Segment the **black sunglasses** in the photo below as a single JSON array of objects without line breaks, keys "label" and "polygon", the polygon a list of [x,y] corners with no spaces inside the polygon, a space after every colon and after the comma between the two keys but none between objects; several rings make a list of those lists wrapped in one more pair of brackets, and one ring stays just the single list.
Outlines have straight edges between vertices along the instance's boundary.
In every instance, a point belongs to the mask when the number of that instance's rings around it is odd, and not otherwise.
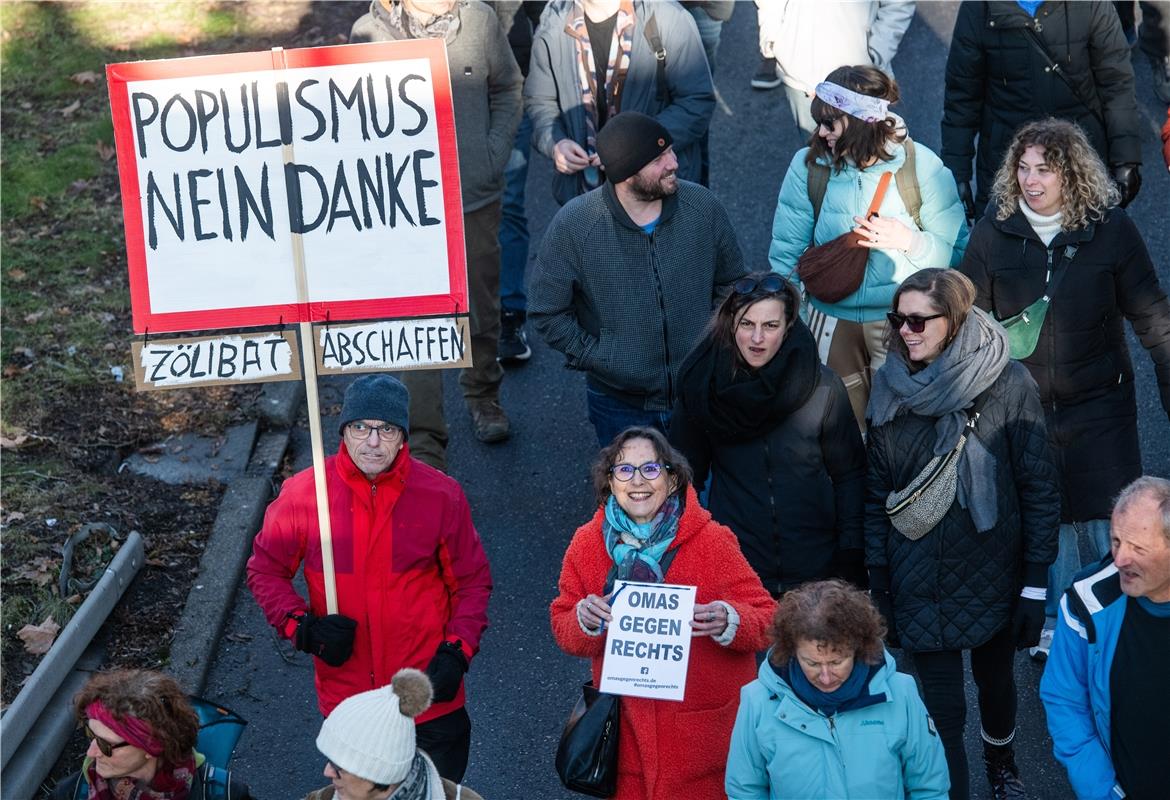
[{"label": "black sunglasses", "polygon": [[92,741],[96,742],[101,753],[106,757],[111,757],[115,750],[123,747],[130,746],[130,743],[125,741],[117,743],[112,743],[96,735],[87,724],[84,727],[85,734]]},{"label": "black sunglasses", "polygon": [[944,314],[937,314],[926,316],[910,315],[906,315],[895,312],[887,312],[887,318],[889,323],[896,332],[901,329],[903,325],[906,325],[912,333],[922,333],[928,321],[944,317]]},{"label": "black sunglasses", "polygon": [[778,275],[771,274],[759,279],[745,277],[738,280],[733,284],[734,291],[739,294],[745,295],[750,294],[758,289],[761,289],[766,292],[779,292],[783,287],[785,282],[783,278]]}]

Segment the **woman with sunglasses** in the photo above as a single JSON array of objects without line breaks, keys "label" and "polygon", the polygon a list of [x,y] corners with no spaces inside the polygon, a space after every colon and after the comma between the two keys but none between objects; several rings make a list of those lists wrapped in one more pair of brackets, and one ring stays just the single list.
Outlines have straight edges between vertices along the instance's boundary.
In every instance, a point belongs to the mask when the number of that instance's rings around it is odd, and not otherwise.
[{"label": "woman with sunglasses", "polygon": [[200,721],[176,681],[161,673],[144,670],[117,670],[97,674],[84,686],[74,700],[75,712],[90,741],[81,770],[58,783],[51,796],[55,800],[118,800],[125,797],[146,800],[248,800],[251,796],[247,786],[232,779],[231,773],[213,766],[195,749]]},{"label": "woman with sunglasses", "polygon": [[[957,267],[968,239],[965,218],[952,175],[935,153],[917,142],[909,144],[905,122],[888,108],[900,99],[897,83],[874,65],[839,66],[818,86],[809,111],[818,125],[805,148],[796,153],[783,180],[773,224],[769,259],[773,270],[795,282],[798,259],[811,246],[823,245],[853,231],[860,236],[860,245],[870,250],[859,288],[843,298],[832,303],[810,296],[807,319],[817,341],[822,361],[844,379],[858,424],[863,426],[871,376],[885,359],[884,316],[898,282],[922,267]],[[867,222],[864,218],[884,173],[896,174],[874,217]]]},{"label": "woman with sunglasses", "polygon": [[[887,338],[890,356],[875,376],[868,412],[868,465],[865,535],[872,596],[887,621],[891,645],[899,643],[910,654],[923,687],[923,696],[946,751],[953,800],[968,800],[969,774],[963,740],[966,712],[962,651],[969,651],[978,696],[986,770],[994,798],[1024,797],[1013,753],[1017,701],[1013,669],[1015,650],[1037,644],[1043,624],[1046,572],[1056,553],[1059,495],[1036,384],[1023,366],[1010,360],[1005,330],[974,305],[975,288],[959,271],[927,268],[904,280],[893,295]],[[912,512],[936,510],[942,517],[932,526],[925,522],[916,530],[896,515],[898,493],[931,473],[932,460],[956,452],[953,485],[940,478],[930,482],[910,503],[924,503]]]},{"label": "woman with sunglasses", "polygon": [[755,653],[767,646],[767,631],[775,604],[743,556],[731,531],[714,521],[697,500],[688,463],[655,428],[631,427],[619,434],[599,455],[591,474],[600,506],[593,519],[577,530],[565,553],[557,597],[550,608],[553,637],[567,654],[591,659],[593,684],[599,686],[615,583],[622,580],[697,586],[684,701],[680,702],[622,696],[616,797],[626,800],[722,797],[726,756],[736,715],[740,687],[756,677]]},{"label": "woman with sunglasses", "polygon": [[[997,173],[988,210],[972,232],[971,245],[960,268],[976,284],[976,304],[1007,324],[1018,314],[1029,312],[1036,330],[1030,353],[1018,348],[1016,353],[1038,384],[1051,446],[1060,471],[1062,508],[1058,555],[1050,573],[1046,629],[1040,644],[1031,654],[1040,661],[1047,657],[1060,598],[1080,568],[1079,539],[1085,537],[1093,563],[1110,551],[1110,519],[1114,498],[1143,472],[1138,431],[1134,373],[1123,325],[1126,318],[1153,360],[1163,408],[1170,415],[1170,307],[1138,228],[1118,205],[1119,192],[1083,131],[1068,121],[1049,118],[1024,125],[1016,134]],[[1034,308],[1042,297],[1050,297],[1045,313]]]},{"label": "woman with sunglasses", "polygon": [[795,287],[775,273],[757,272],[737,281],[708,326],[707,332],[681,366],[679,376],[680,398],[670,422],[670,440],[691,463],[698,492],[711,480],[706,505],[715,519],[733,529],[745,556],[773,597],[806,582],[841,576],[863,587],[866,583],[863,552],[864,447],[842,379],[820,363],[812,334],[798,315],[800,299]]}]

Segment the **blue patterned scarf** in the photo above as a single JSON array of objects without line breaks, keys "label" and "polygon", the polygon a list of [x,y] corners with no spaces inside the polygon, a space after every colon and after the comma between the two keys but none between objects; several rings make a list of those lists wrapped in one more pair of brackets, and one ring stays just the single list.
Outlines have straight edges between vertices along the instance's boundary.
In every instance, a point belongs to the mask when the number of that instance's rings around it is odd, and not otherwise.
[{"label": "blue patterned scarf", "polygon": [[635,523],[622,508],[612,494],[606,502],[603,534],[606,549],[616,565],[616,579],[655,583],[663,583],[664,577],[660,562],[676,536],[683,506],[681,499],[677,493],[668,497],[652,520],[646,523]]}]

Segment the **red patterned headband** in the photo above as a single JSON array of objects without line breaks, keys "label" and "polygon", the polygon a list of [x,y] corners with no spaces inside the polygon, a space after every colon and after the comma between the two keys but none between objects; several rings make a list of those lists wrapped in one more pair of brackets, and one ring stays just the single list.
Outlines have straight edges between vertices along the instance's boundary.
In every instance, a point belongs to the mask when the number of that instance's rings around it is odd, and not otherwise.
[{"label": "red patterned headband", "polygon": [[130,744],[143,750],[149,755],[157,757],[162,754],[164,749],[162,744],[155,736],[152,728],[145,720],[132,716],[128,716],[121,720],[115,718],[99,699],[86,706],[85,713],[87,718],[99,721]]}]

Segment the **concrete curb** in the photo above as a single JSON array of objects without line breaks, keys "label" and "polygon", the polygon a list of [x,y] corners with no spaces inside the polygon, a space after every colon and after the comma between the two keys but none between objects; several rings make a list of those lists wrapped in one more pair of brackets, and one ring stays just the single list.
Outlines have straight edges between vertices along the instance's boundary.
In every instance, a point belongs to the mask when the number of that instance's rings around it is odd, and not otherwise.
[{"label": "concrete curb", "polygon": [[290,440],[290,429],[264,433],[257,441],[245,475],[231,483],[225,493],[200,563],[198,575],[188,594],[182,615],[175,629],[170,655],[170,672],[189,693],[198,694],[203,691],[212,660],[228,616],[251,549],[252,539],[260,527],[265,509],[272,495],[272,477],[280,463]]},{"label": "concrete curb", "polygon": [[258,414],[268,423],[268,427],[275,429],[293,428],[304,405],[305,389],[303,381],[283,381],[263,384],[256,406]]}]

